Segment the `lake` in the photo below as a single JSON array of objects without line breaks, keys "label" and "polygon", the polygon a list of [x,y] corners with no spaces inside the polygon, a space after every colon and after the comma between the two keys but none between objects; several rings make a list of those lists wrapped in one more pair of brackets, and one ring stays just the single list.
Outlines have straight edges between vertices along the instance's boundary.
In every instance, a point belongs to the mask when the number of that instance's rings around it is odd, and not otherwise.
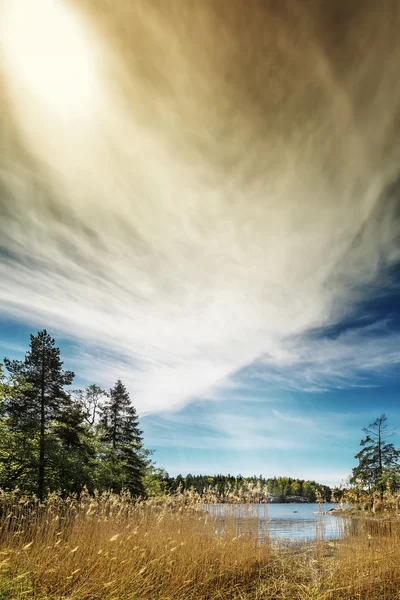
[{"label": "lake", "polygon": [[[233,505],[210,505],[206,507],[210,514],[223,518],[227,515],[234,515],[237,520],[239,532],[249,531],[260,536],[268,535],[272,538],[296,540],[310,540],[323,537],[325,539],[340,538],[343,534],[344,519],[327,514],[317,514],[321,509],[318,504],[281,504],[255,504],[248,506],[243,504]],[[338,506],[337,504],[324,504],[321,510],[325,511]]]}]

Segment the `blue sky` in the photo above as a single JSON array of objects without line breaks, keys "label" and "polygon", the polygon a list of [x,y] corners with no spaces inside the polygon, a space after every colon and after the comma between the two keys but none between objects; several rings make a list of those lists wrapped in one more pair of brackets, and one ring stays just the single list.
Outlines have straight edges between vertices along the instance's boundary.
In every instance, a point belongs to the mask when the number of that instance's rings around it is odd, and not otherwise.
[{"label": "blue sky", "polygon": [[[154,459],[172,475],[192,473],[227,473],[247,475],[284,475],[312,479],[329,484],[338,484],[346,479],[355,463],[353,458],[362,435],[361,428],[374,420],[381,412],[385,412],[392,426],[400,426],[400,296],[394,271],[391,287],[380,293],[377,300],[361,303],[352,317],[326,330],[310,332],[306,342],[302,342],[297,350],[297,363],[277,367],[257,362],[236,373],[229,382],[216,387],[206,396],[192,399],[182,409],[145,414],[141,419],[146,445],[156,450]],[[43,321],[28,323],[21,320],[4,317],[0,320],[0,346],[2,355],[21,358],[28,342],[29,334],[46,325]],[[65,366],[77,370],[76,387],[98,381],[80,377],[77,359],[82,353],[81,344],[60,334],[57,338],[62,350]],[[400,437],[396,434],[395,443],[400,444]]]},{"label": "blue sky", "polygon": [[[372,422],[384,411],[393,427],[400,426],[400,296],[396,271],[392,271],[392,285],[380,290],[376,299],[358,303],[351,317],[329,328],[311,332],[300,353],[302,360],[279,369],[255,363],[237,374],[230,388],[220,390],[208,400],[199,400],[175,414],[146,417],[143,422],[149,438],[157,450],[157,457],[170,468],[171,473],[225,472],[246,474],[283,475],[313,479],[329,484],[337,484],[346,480],[356,462],[354,458],[362,435],[361,428]],[[393,440],[400,446],[399,430]]]},{"label": "blue sky", "polygon": [[[45,327],[61,346],[66,366],[76,372],[76,386],[96,383],[108,389],[120,377],[126,385],[141,417],[147,446],[155,449],[157,462],[172,474],[208,472],[298,476],[336,484],[349,475],[363,427],[385,411],[393,426],[399,425],[400,305],[400,190],[398,152],[399,97],[397,33],[390,19],[377,28],[374,11],[363,12],[366,39],[338,51],[338,40],[351,40],[352,23],[327,12],[322,19],[311,13],[302,18],[274,4],[273,17],[256,2],[245,18],[230,12],[230,3],[220,3],[225,31],[221,36],[220,16],[203,2],[177,15],[164,2],[155,10],[140,3],[130,3],[126,13],[115,3],[106,19],[101,11],[63,0],[34,3],[13,0],[5,3],[3,35],[0,41],[5,92],[0,119],[0,355],[22,357],[31,333]],[[135,34],[125,37],[127,22],[136,24]],[[386,51],[388,38],[394,41],[390,61]]]}]

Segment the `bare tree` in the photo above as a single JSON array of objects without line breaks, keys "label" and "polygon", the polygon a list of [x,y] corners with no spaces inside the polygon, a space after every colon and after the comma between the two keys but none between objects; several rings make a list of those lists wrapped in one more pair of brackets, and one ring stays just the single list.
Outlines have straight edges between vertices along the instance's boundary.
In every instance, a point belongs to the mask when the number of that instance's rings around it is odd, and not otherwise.
[{"label": "bare tree", "polygon": [[91,384],[84,389],[85,390],[79,389],[73,391],[74,398],[82,407],[84,414],[84,419],[91,427],[97,422],[97,418],[102,408],[102,400],[109,396],[107,392],[95,384]]}]

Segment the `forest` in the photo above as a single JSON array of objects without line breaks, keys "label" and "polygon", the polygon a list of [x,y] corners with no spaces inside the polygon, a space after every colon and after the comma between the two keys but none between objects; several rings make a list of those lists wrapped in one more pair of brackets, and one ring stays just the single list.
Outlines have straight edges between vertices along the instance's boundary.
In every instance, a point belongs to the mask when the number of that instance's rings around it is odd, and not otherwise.
[{"label": "forest", "polygon": [[337,488],[332,489],[328,486],[320,484],[314,481],[308,481],[287,477],[279,477],[265,478],[261,475],[249,477],[226,475],[221,474],[212,476],[188,474],[185,478],[181,474],[174,478],[166,478],[166,489],[172,492],[188,490],[192,489],[200,495],[205,495],[208,491],[215,495],[220,502],[236,500],[246,502],[286,502],[292,499],[302,502],[339,502],[343,496],[344,490]]}]

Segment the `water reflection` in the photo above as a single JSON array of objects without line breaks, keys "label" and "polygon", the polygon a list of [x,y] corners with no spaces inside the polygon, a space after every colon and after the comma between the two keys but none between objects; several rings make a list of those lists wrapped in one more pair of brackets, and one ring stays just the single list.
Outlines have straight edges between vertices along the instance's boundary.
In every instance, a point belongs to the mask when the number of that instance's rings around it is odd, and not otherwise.
[{"label": "water reflection", "polygon": [[206,506],[211,515],[218,517],[223,522],[228,517],[235,517],[238,535],[245,533],[263,537],[269,537],[273,539],[281,539],[304,540],[341,538],[344,534],[344,522],[342,518],[327,514],[330,509],[339,506],[335,504],[325,504],[322,508],[316,504],[277,504],[229,505],[220,504]]}]

